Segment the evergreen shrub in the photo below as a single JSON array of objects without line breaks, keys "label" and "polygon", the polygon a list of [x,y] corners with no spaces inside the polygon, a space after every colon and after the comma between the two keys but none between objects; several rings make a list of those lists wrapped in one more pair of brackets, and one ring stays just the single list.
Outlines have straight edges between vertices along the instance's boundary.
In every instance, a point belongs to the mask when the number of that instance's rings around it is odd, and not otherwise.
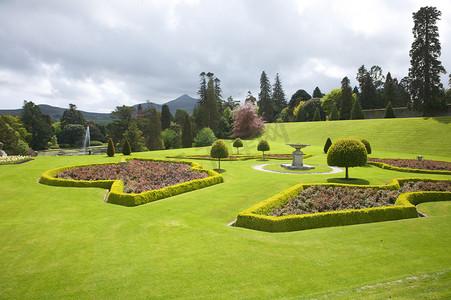
[{"label": "evergreen shrub", "polygon": [[215,141],[211,148],[210,152],[210,156],[213,158],[218,158],[218,169],[222,169],[220,167],[220,162],[221,158],[227,158],[229,155],[228,149],[226,144],[225,144],[223,140],[219,140]]},{"label": "evergreen shrub", "polygon": [[324,146],[324,150],[323,148],[324,153],[327,153],[329,149],[332,144],[332,142],[330,138],[329,137],[326,141],[325,145]]},{"label": "evergreen shrub", "polygon": [[264,152],[270,150],[270,146],[268,142],[266,140],[262,139],[263,140],[260,140],[258,145],[257,148],[258,151],[262,151],[263,153],[263,160],[265,160]]},{"label": "evergreen shrub", "polygon": [[107,154],[109,157],[113,157],[115,155],[115,151],[114,144],[112,138],[110,138],[108,142],[107,153]]},{"label": "evergreen shrub", "polygon": [[348,172],[348,167],[353,167],[364,166],[367,161],[367,151],[365,145],[360,141],[354,138],[342,138],[333,143],[330,147],[327,153],[327,162],[329,166],[346,167],[346,175],[345,179],[349,179]]},{"label": "evergreen shrub", "polygon": [[131,153],[131,147],[129,142],[128,139],[126,139],[123,146],[123,150],[122,151],[123,155],[130,155]]},{"label": "evergreen shrub", "polygon": [[236,138],[233,142],[233,147],[237,148],[237,154],[239,154],[239,148],[242,147],[243,147],[243,143],[241,139],[240,138]]},{"label": "evergreen shrub", "polygon": [[194,140],[194,145],[197,147],[207,146],[211,146],[214,142],[216,139],[214,132],[209,128],[207,127],[205,127],[198,132]]},{"label": "evergreen shrub", "polygon": [[371,146],[368,140],[366,139],[361,139],[360,141],[364,144],[367,151],[367,154],[371,154],[372,152]]}]

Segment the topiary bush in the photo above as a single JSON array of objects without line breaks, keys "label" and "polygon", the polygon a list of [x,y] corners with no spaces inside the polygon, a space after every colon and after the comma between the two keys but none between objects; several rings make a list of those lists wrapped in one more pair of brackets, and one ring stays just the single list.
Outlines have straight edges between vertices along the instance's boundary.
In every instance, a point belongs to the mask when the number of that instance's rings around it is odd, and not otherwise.
[{"label": "topiary bush", "polygon": [[371,154],[372,152],[371,146],[368,140],[366,139],[361,139],[360,141],[365,145],[367,152],[367,154]]},{"label": "topiary bush", "polygon": [[324,153],[327,153],[329,149],[332,144],[332,142],[330,138],[329,137],[326,141],[326,142],[324,146]]},{"label": "topiary bush", "polygon": [[114,144],[112,138],[110,138],[108,142],[107,153],[107,154],[109,157],[113,157],[115,155],[115,151]]},{"label": "topiary bush", "polygon": [[128,140],[129,139],[125,139],[125,140],[122,151],[123,155],[130,155],[131,153],[131,146]]},{"label": "topiary bush", "polygon": [[327,161],[328,165],[332,166],[345,167],[346,171],[345,179],[348,180],[349,179],[348,172],[348,167],[353,167],[364,166],[367,161],[367,151],[365,145],[360,141],[354,138],[342,138],[333,143],[330,147],[327,153]]},{"label": "topiary bush", "polygon": [[233,147],[237,148],[237,154],[239,154],[239,148],[242,147],[243,147],[243,143],[241,139],[240,138],[236,138],[233,142]]},{"label": "topiary bush", "polygon": [[215,141],[211,148],[210,152],[210,156],[213,158],[218,158],[218,168],[220,171],[220,159],[222,158],[226,158],[229,156],[228,149],[226,145],[223,140],[219,140]]},{"label": "topiary bush", "polygon": [[266,140],[262,139],[261,141],[260,139],[257,149],[258,151],[262,151],[263,153],[263,160],[265,160],[264,152],[267,151],[271,150],[270,149],[269,143]]},{"label": "topiary bush", "polygon": [[198,132],[194,140],[194,146],[199,147],[205,146],[209,146],[213,144],[216,139],[214,132],[209,128],[207,127],[205,127]]},{"label": "topiary bush", "polygon": [[384,115],[384,118],[396,118],[393,107],[391,101],[389,101],[386,107]]}]

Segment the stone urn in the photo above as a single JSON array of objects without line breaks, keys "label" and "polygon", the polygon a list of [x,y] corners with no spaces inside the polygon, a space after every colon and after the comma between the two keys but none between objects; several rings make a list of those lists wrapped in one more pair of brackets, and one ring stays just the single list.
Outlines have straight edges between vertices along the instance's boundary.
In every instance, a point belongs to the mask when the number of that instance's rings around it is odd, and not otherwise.
[{"label": "stone urn", "polygon": [[304,153],[300,149],[304,148],[311,145],[310,144],[290,143],[289,143],[285,145],[287,145],[292,147],[296,149],[292,152],[293,156],[292,163],[290,164],[281,164],[282,167],[286,169],[295,170],[307,170],[314,169],[314,167],[303,164],[303,155]]}]

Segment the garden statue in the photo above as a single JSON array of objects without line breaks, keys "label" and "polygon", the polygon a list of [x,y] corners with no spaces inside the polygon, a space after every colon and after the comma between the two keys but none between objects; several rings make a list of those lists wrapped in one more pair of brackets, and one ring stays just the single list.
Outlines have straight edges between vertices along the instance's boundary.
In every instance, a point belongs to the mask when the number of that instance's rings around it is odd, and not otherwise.
[{"label": "garden statue", "polygon": [[3,143],[1,142],[0,142],[0,157],[6,157],[7,156],[6,151],[5,153],[2,149],[3,147]]},{"label": "garden statue", "polygon": [[312,166],[307,165],[303,164],[303,154],[304,154],[300,149],[311,145],[307,144],[290,143],[286,145],[288,145],[296,149],[292,154],[293,154],[293,159],[291,164],[282,164],[281,166],[286,169],[295,170],[310,170],[315,168]]}]

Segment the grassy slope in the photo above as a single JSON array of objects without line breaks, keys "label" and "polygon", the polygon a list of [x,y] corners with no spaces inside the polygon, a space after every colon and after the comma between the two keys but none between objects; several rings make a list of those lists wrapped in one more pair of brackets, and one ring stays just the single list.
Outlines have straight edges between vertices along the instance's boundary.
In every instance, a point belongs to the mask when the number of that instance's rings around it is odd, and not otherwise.
[{"label": "grassy slope", "polygon": [[[170,298],[270,298],[319,297],[323,295],[346,298],[415,295],[441,298],[449,296],[451,245],[450,209],[448,203],[424,204],[424,209],[430,217],[426,218],[274,234],[224,226],[240,211],[296,183],[338,181],[342,174],[326,175],[307,175],[273,174],[250,169],[260,161],[222,162],[226,183],[134,208],[128,208],[102,203],[105,190],[52,187],[39,184],[35,182],[43,171],[62,165],[119,160],[121,155],[111,158],[100,156],[38,158],[25,164],[0,166],[0,270],[0,298]],[[450,140],[451,118],[439,120],[385,120],[388,127],[383,128],[383,120],[269,125],[268,138],[275,127],[285,128],[286,137],[269,138],[273,152],[290,152],[285,142],[299,141],[313,144],[304,151],[315,155],[307,160],[314,163],[325,163],[325,155],[320,152],[328,135],[334,140],[343,136],[366,137],[372,144],[375,156],[396,155],[408,158],[419,151],[427,157],[451,161]],[[359,179],[359,183],[380,184],[398,177],[423,176],[365,167],[350,169],[350,175]],[[135,153],[135,157],[163,157],[169,154],[204,154],[209,148],[198,148],[155,152]],[[414,139],[426,142],[419,143],[405,137],[414,127],[428,128],[428,133],[421,131]],[[244,152],[256,153],[256,140],[245,141]],[[396,131],[404,140],[399,143],[385,131]],[[216,162],[198,161],[207,168],[216,167]],[[343,134],[334,133],[340,125]],[[428,152],[427,143],[434,146]],[[445,176],[431,175],[436,178]]]}]

